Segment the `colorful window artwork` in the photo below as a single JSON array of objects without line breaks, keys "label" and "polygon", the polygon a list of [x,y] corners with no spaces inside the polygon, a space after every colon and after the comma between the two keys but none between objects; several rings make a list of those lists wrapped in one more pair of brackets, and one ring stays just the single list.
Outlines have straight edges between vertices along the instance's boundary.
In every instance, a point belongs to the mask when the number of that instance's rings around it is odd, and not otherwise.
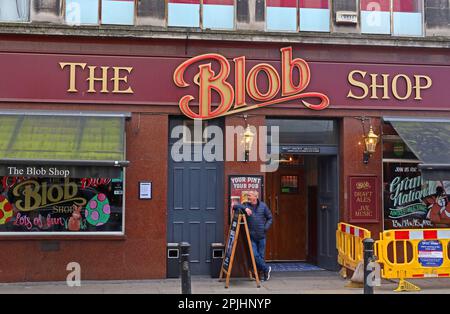
[{"label": "colorful window artwork", "polygon": [[61,232],[65,233],[106,232],[123,233],[123,178],[51,178],[29,177],[12,177],[2,176],[0,184],[0,233],[56,233]]}]

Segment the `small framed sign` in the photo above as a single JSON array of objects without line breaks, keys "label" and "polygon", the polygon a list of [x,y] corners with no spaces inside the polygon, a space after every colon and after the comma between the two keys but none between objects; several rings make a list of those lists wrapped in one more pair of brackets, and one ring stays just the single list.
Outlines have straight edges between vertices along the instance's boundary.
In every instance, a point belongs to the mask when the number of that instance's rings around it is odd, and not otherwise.
[{"label": "small framed sign", "polygon": [[152,198],[152,182],[139,182],[139,199],[142,200],[151,200]]},{"label": "small framed sign", "polygon": [[350,219],[350,223],[378,223],[380,218],[378,188],[378,177],[374,176],[363,176],[350,176],[348,180],[350,197],[349,198]]}]

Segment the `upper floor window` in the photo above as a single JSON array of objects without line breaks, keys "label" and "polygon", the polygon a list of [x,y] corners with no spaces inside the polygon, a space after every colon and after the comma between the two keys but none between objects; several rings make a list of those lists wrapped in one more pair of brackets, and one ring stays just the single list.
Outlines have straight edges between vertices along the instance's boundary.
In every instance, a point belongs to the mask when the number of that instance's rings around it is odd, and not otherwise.
[{"label": "upper floor window", "polygon": [[299,0],[300,31],[311,31],[330,32],[330,17],[329,0]]},{"label": "upper floor window", "polygon": [[423,0],[393,0],[393,34],[401,36],[422,36],[423,32]]},{"label": "upper floor window", "polygon": [[272,31],[307,31],[330,32],[330,17],[329,0],[267,0],[266,4],[267,20],[267,30]]},{"label": "upper floor window", "polygon": [[30,4],[30,0],[0,0],[0,21],[13,22],[23,22],[29,20]]},{"label": "upper floor window", "polygon": [[102,24],[109,24],[130,25],[134,25],[135,7],[135,0],[102,0],[102,5],[101,18]]},{"label": "upper floor window", "polygon": [[[134,25],[135,9],[135,0],[101,0],[101,2],[98,0],[66,0],[66,22],[71,25],[78,25],[99,24],[100,16],[101,11],[101,23],[104,24],[130,25]],[[101,5],[101,10],[99,9],[99,5]]]},{"label": "upper floor window", "polygon": [[[168,26],[179,27],[200,27],[200,21],[202,20],[202,29],[234,29],[235,4],[233,0],[203,0],[202,2],[199,0],[168,0]],[[202,19],[200,17],[202,14]]]},{"label": "upper floor window", "polygon": [[392,34],[398,36],[422,36],[423,32],[423,0],[361,0],[361,32],[367,34]]}]

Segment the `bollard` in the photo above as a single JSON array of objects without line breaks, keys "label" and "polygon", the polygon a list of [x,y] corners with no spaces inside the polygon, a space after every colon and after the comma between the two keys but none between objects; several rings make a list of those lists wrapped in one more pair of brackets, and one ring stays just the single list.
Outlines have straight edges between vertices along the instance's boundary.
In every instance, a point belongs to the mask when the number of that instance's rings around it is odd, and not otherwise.
[{"label": "bollard", "polygon": [[373,294],[373,284],[367,282],[368,277],[371,273],[371,271],[367,269],[370,262],[373,261],[374,253],[374,240],[370,238],[368,238],[363,240],[364,252],[364,294]]},{"label": "bollard", "polygon": [[185,242],[180,243],[181,260],[180,264],[181,282],[182,294],[191,294],[191,280],[189,260],[189,256],[190,244],[186,242]]}]

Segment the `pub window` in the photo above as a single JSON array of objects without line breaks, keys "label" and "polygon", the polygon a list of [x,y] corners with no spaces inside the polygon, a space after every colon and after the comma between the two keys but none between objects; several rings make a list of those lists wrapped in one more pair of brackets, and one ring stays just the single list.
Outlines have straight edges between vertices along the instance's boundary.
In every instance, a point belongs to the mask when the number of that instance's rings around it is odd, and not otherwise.
[{"label": "pub window", "polygon": [[300,31],[306,31],[329,32],[330,30],[330,19],[329,0],[299,0]]},{"label": "pub window", "polygon": [[297,31],[297,0],[266,0],[266,12],[267,14],[266,27],[268,31]]},{"label": "pub window", "polygon": [[422,36],[423,32],[423,0],[393,0],[393,35],[402,36]]},{"label": "pub window", "polygon": [[179,27],[200,27],[200,0],[168,0],[168,26]]},{"label": "pub window", "polygon": [[361,33],[366,34],[391,34],[391,23],[390,4],[390,0],[361,0],[360,4],[361,14]]},{"label": "pub window", "polygon": [[102,24],[107,24],[130,25],[134,25],[135,0],[102,0],[102,4],[101,17]]},{"label": "pub window", "polygon": [[66,22],[67,24],[71,25],[94,24],[98,24],[99,20],[99,0],[66,0],[65,14]]},{"label": "pub window", "polygon": [[30,0],[0,0],[0,21],[5,22],[24,22],[29,21],[30,5]]}]

